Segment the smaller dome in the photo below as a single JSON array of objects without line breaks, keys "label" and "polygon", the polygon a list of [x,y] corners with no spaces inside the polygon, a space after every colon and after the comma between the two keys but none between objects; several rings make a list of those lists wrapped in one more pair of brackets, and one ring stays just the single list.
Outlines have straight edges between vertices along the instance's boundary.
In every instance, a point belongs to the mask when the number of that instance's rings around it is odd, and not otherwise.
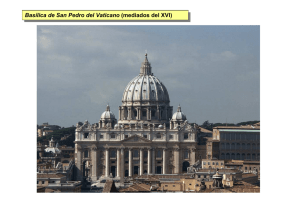
[{"label": "smaller dome", "polygon": [[186,116],[181,110],[181,108],[179,104],[177,111],[177,112],[174,113],[172,117],[173,122],[174,121],[179,120],[186,120]]},{"label": "smaller dome", "polygon": [[111,106],[107,105],[106,111],[103,112],[101,116],[101,119],[115,119],[115,115],[110,111],[110,107]]},{"label": "smaller dome", "polygon": [[163,127],[163,125],[159,125],[158,128],[162,129]]}]

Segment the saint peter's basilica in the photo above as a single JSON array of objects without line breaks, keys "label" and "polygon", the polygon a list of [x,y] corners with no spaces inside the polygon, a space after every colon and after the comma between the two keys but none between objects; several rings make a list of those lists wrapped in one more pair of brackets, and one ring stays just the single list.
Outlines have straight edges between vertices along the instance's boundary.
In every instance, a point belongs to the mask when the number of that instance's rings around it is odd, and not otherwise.
[{"label": "saint peter's basilica", "polygon": [[119,119],[117,120],[115,116],[110,110],[109,104],[106,109],[102,114],[98,123],[91,124],[87,121],[77,124],[75,138],[75,150],[76,176],[77,180],[82,180],[83,177],[89,177],[92,181],[96,181],[101,178],[113,177],[116,179],[122,179],[125,177],[132,177],[136,175],[151,174],[176,174],[185,172],[189,166],[194,164],[199,158],[199,151],[197,143],[197,131],[196,126],[189,124],[185,115],[179,105],[174,114],[173,108],[170,104],[168,92],[164,84],[154,75],[146,54],[145,59],[141,66],[139,74],[131,80],[125,88],[122,99],[122,104],[119,108]]}]

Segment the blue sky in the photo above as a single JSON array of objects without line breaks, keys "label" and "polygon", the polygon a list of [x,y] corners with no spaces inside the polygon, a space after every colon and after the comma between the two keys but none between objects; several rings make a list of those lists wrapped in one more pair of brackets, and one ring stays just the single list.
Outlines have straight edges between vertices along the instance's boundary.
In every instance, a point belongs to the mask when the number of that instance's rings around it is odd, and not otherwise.
[{"label": "blue sky", "polygon": [[98,121],[108,101],[114,114],[118,117],[118,107],[121,103],[122,94],[129,81],[139,74],[139,69],[144,58],[145,49],[148,53],[148,58],[152,66],[152,71],[167,87],[174,113],[179,103],[189,122],[196,122],[200,124],[207,120],[211,122],[239,122],[260,119],[260,26],[254,26],[154,26],[49,26],[41,26],[37,27],[37,124],[47,122],[67,127],[88,119],[92,124]]}]

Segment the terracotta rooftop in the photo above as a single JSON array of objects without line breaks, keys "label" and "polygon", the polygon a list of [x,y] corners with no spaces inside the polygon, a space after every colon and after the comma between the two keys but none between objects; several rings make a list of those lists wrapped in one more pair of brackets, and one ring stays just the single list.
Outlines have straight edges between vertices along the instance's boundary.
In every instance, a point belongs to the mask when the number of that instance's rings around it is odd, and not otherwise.
[{"label": "terracotta rooftop", "polygon": [[66,176],[61,174],[46,173],[37,173],[37,178],[61,178]]},{"label": "terracotta rooftop", "polygon": [[150,191],[151,186],[150,185],[142,184],[144,183],[136,184],[136,183],[132,185],[127,188],[121,189],[118,191],[123,192],[150,192]]}]

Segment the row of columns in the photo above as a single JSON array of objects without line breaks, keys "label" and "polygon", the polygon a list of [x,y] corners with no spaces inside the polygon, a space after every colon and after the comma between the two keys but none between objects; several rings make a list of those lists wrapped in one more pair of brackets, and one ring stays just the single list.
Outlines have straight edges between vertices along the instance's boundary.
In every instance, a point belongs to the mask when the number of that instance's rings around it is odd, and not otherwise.
[{"label": "row of columns", "polygon": [[[155,154],[155,150],[154,148],[150,149],[151,148],[148,149],[147,172],[149,174],[155,174],[155,160],[156,162]],[[121,172],[123,175],[125,170],[120,170],[124,168],[125,164],[124,163],[124,148],[120,148],[122,149],[117,149],[117,177],[121,177]],[[110,173],[110,169],[109,171],[110,166],[109,162],[110,160],[109,153],[109,149],[105,149],[105,176],[108,177]],[[133,164],[132,149],[129,149],[129,153],[128,154],[129,160],[128,162],[129,166],[128,173],[129,177],[133,176]],[[143,175],[144,159],[144,149],[141,148],[140,151],[140,157],[139,155],[140,160],[139,167],[140,165],[139,175]],[[162,174],[166,174],[167,172],[167,168],[166,170],[167,164],[167,149],[163,149],[163,169]],[[123,155],[123,158],[120,156]],[[179,165],[179,160],[178,163]]]},{"label": "row of columns", "polygon": [[[117,151],[117,177],[124,178],[125,170],[125,153],[124,148],[118,148]],[[148,148],[147,167],[147,174],[155,174],[156,164],[156,159],[155,148]],[[91,153],[92,165],[92,180],[97,180],[98,154],[96,145],[94,146]],[[176,148],[174,151],[174,173],[180,173],[180,148]],[[110,174],[110,155],[109,148],[105,148],[105,175],[107,178]],[[78,172],[78,176],[82,176],[82,169],[83,171],[82,162],[82,153],[81,148],[77,148],[77,161],[76,161]],[[129,151],[128,172],[129,177],[133,176],[133,159],[132,150],[130,147]],[[163,158],[162,169],[162,174],[167,174],[167,160],[168,156],[166,147],[163,150],[163,155],[162,160]],[[139,155],[140,160],[139,167],[140,165],[139,175],[143,175],[144,159],[144,149],[141,148],[140,151],[140,157]],[[190,157],[191,157],[191,163],[194,164],[195,162],[195,151],[196,150],[192,149]],[[82,177],[78,177],[78,179],[82,179]]]},{"label": "row of columns", "polygon": [[[119,119],[121,120],[125,119],[128,120],[132,120],[132,114],[134,109],[138,110],[137,111],[137,115],[136,118],[137,120],[141,120],[142,114],[142,107],[137,107],[133,109],[132,107],[128,107],[120,106],[119,109]],[[157,113],[158,120],[164,119],[168,119],[168,115],[169,109],[167,106],[163,117],[161,115],[162,107],[158,106],[156,111]],[[147,107],[146,109],[147,113],[146,118],[147,116],[147,120],[151,120],[152,118],[151,111],[151,107]]]}]

